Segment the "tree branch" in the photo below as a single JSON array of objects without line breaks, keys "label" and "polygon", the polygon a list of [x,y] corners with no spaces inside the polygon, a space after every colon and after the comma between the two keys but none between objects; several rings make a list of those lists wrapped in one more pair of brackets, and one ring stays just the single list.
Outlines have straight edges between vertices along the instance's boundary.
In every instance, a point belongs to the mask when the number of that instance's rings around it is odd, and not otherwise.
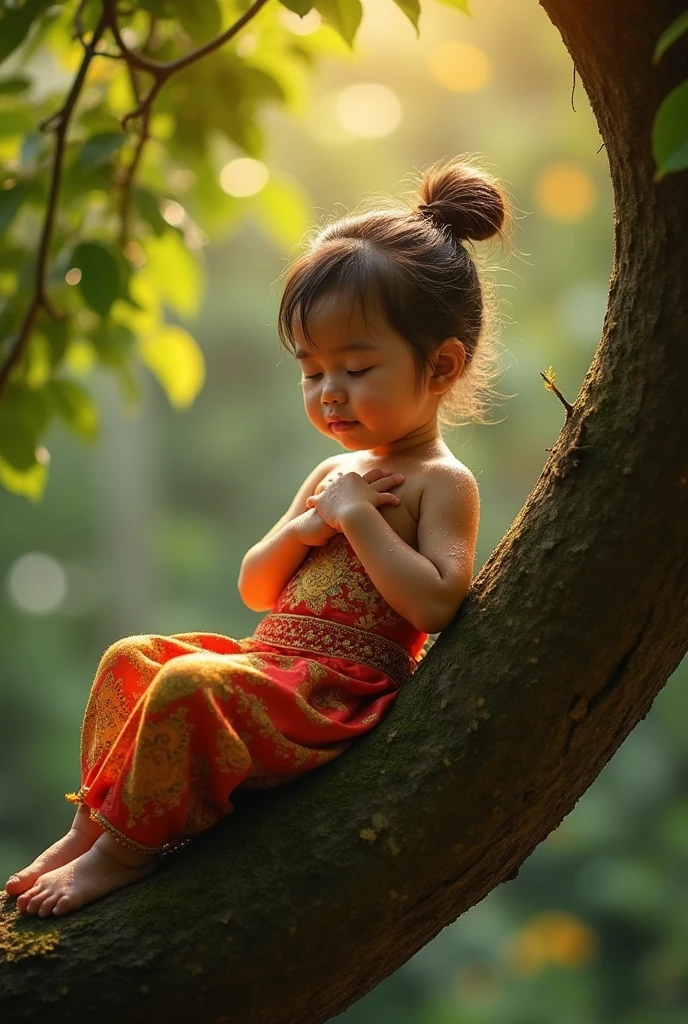
[{"label": "tree branch", "polygon": [[97,45],[107,25],[107,17],[103,12],[88,44],[84,44],[84,53],[82,61],[64,105],[60,110],[40,126],[44,130],[54,125],[56,142],[46,212],[41,233],[35,269],[33,293],[16,340],[5,363],[0,370],[0,399],[4,392],[13,369],[22,358],[38,314],[42,309],[55,319],[61,319],[63,315],[54,309],[47,294],[46,279],[48,257],[57,211],[57,206],[62,177],[65,150],[70,119],[84,83],[89,66],[96,52]]},{"label": "tree branch", "polygon": [[[56,146],[52,169],[48,202],[37,257],[33,294],[15,342],[5,363],[0,370],[0,400],[7,385],[11,372],[22,358],[39,312],[43,309],[56,319],[61,319],[63,315],[53,307],[47,294],[45,281],[49,251],[56,215],[69,122],[83,85],[89,65],[95,55],[126,60],[131,76],[138,106],[121,120],[124,127],[130,119],[141,116],[140,132],[135,153],[122,181],[120,243],[125,246],[128,236],[128,222],[131,190],[146,142],[150,137],[150,120],[153,102],[164,84],[173,74],[189,66],[220,47],[232,38],[255,16],[269,0],[258,0],[221,35],[176,60],[164,62],[155,61],[129,49],[123,39],[117,20],[117,0],[102,0],[102,13],[89,43],[84,40],[83,15],[87,0],[81,0],[75,15],[74,38],[80,41],[84,49],[84,56],[64,106],[41,125],[42,131],[55,126]],[[134,69],[146,71],[154,76],[154,83],[143,99],[136,85]],[[106,28],[110,30],[121,53],[111,54],[98,50],[97,46]]]},{"label": "tree branch", "polygon": [[[608,309],[598,350],[559,438],[520,514],[478,573],[457,618],[439,637],[385,720],[341,758],[289,784],[289,791],[232,792],[240,813],[195,840],[155,875],[55,921],[30,919],[16,910],[14,898],[0,896],[0,1011],[6,1024],[44,1018],[48,1002],[52,1024],[83,1019],[85,1006],[103,1024],[164,1024],[173,1019],[269,1021],[273,1024],[322,1024],[363,996],[501,882],[514,877],[526,857],[565,817],[639,721],[686,652],[688,595],[688,406],[685,399],[688,353],[683,336],[688,309],[684,270],[688,256],[688,196],[679,174],[656,183],[648,136],[655,110],[683,70],[679,59],[648,75],[652,44],[686,0],[629,0],[623,35],[615,8],[592,0],[540,0],[569,47],[606,142],[615,200],[615,249]],[[576,473],[555,474],[581,436],[585,422],[591,451]]]},{"label": "tree branch", "polygon": [[151,106],[160,90],[169,77],[194,63],[219,48],[236,35],[240,29],[250,21],[269,0],[256,0],[248,10],[229,28],[219,36],[181,57],[171,61],[155,61],[129,49],[122,37],[117,20],[117,0],[103,0],[108,26],[122,54],[130,65],[140,70],[146,71],[154,77],[154,84],[136,109],[125,116],[122,123],[126,124],[129,119],[142,115],[147,108]]}]

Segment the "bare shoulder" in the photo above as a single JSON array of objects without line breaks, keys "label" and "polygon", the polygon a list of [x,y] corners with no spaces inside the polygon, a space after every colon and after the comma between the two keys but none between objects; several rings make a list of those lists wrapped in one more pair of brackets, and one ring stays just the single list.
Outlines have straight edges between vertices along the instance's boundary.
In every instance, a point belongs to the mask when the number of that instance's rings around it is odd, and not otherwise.
[{"label": "bare shoulder", "polygon": [[455,499],[460,498],[479,509],[480,499],[478,485],[474,475],[470,469],[452,455],[435,460],[426,467],[423,484],[423,491],[421,503],[429,498]]},{"label": "bare shoulder", "polygon": [[426,468],[418,528],[418,551],[436,567],[441,579],[441,596],[445,612],[441,623],[434,632],[443,630],[458,610],[470,586],[473,572],[480,515],[478,486],[473,473],[457,459],[441,459]]},{"label": "bare shoulder", "polygon": [[480,497],[477,483],[472,472],[456,458],[438,460],[428,467],[424,476],[418,527],[419,551],[429,557],[440,568],[440,564],[455,557],[458,545],[472,554],[475,550],[480,518]]}]

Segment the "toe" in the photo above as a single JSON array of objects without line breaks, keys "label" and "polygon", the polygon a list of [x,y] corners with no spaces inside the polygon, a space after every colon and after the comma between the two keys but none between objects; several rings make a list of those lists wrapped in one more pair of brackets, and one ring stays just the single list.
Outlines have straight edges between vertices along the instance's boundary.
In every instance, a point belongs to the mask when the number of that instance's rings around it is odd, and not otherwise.
[{"label": "toe", "polygon": [[30,914],[36,914],[39,908],[43,902],[46,896],[45,890],[41,889],[27,902],[26,911]]},{"label": "toe", "polygon": [[68,912],[71,909],[68,895],[64,895],[59,897],[52,911],[52,915],[60,915]]},{"label": "toe", "polygon": [[32,872],[28,869],[24,869],[6,881],[5,890],[9,895],[17,895],[24,892],[35,882],[36,878],[35,872]]},{"label": "toe", "polygon": [[38,886],[34,885],[23,893],[17,898],[17,906],[21,911],[25,911],[28,904],[32,897],[35,896],[38,890]]},{"label": "toe", "polygon": [[56,904],[61,897],[61,893],[57,892],[49,895],[44,899],[38,911],[38,916],[44,917],[51,914]]}]

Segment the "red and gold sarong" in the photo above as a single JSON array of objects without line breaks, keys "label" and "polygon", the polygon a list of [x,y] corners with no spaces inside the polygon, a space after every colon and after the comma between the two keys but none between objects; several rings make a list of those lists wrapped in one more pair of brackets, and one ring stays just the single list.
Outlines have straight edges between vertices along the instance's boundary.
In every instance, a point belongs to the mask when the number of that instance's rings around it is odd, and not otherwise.
[{"label": "red and gold sarong", "polygon": [[271,611],[259,623],[252,637],[237,640],[217,633],[192,632],[168,636],[145,634],[121,638],[106,650],[98,666],[85,711],[81,735],[81,784],[79,792],[64,794],[70,802],[87,804],[92,819],[133,850],[155,854],[174,849],[212,826],[235,809],[229,795],[237,788],[265,788],[282,784],[341,755],[355,738],[375,727],[394,701],[400,686],[416,669],[428,637],[399,616],[376,590],[344,534],[338,533],[325,546],[312,548]]}]

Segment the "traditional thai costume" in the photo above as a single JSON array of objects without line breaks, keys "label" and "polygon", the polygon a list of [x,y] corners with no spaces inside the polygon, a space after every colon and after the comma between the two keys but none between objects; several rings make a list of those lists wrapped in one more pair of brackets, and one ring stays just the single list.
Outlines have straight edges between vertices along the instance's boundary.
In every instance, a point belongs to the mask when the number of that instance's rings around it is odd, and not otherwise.
[{"label": "traditional thai costume", "polygon": [[65,794],[67,801],[88,805],[90,817],[129,848],[153,855],[177,849],[236,809],[229,796],[235,790],[278,786],[341,755],[355,738],[371,730],[389,710],[402,683],[415,672],[429,637],[395,612],[372,583],[346,536],[338,532],[323,546],[311,548],[300,567],[285,586],[272,611],[261,620],[251,637],[237,640],[221,634],[198,632],[169,635],[134,635],[118,640],[106,650],[98,666],[84,715],[80,746],[81,786],[78,792]]}]

